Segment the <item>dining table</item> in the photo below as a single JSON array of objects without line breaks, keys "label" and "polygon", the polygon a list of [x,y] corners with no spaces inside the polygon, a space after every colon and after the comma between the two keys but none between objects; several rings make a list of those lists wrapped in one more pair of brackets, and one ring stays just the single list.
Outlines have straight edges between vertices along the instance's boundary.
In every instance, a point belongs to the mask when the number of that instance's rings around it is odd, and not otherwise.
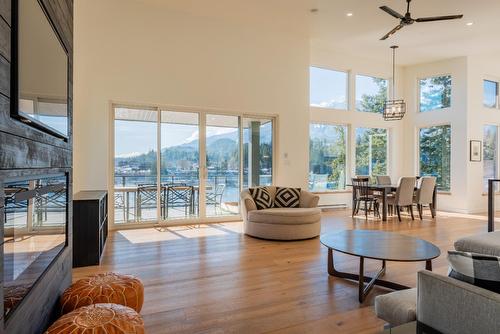
[{"label": "dining table", "polygon": [[[387,221],[388,209],[388,205],[387,196],[391,193],[396,191],[399,185],[395,184],[387,185],[375,184],[369,184],[368,187],[369,190],[379,192],[381,196],[382,200],[382,221]],[[433,192],[432,201],[432,205],[430,205],[430,209],[433,217],[435,217],[436,213],[437,193],[437,186],[435,186]],[[352,194],[353,204],[354,207],[356,193],[353,190]],[[348,184],[346,185],[352,187],[352,184]],[[417,188],[415,185],[415,191]]]}]

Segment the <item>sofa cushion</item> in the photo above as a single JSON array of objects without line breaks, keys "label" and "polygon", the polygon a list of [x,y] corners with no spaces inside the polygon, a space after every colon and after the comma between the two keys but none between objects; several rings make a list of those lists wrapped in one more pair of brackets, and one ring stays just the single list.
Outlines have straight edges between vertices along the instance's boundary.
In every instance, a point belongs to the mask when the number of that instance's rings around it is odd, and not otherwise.
[{"label": "sofa cushion", "polygon": [[463,238],[458,240],[454,244],[455,250],[465,252],[469,252],[482,254],[486,254],[496,256],[500,256],[500,231],[496,231],[498,232],[485,233]]},{"label": "sofa cushion", "polygon": [[380,319],[384,320],[393,326],[398,326],[416,320],[417,296],[417,288],[409,289],[392,292],[384,295],[380,295],[375,298],[375,310],[376,314]]},{"label": "sofa cushion", "polygon": [[274,200],[274,207],[281,208],[298,208],[300,205],[300,200],[301,188],[277,187],[276,194]]},{"label": "sofa cushion", "polygon": [[309,224],[318,222],[321,218],[321,210],[318,208],[273,208],[269,209],[250,211],[248,214],[248,220],[255,223],[280,224],[286,225]]},{"label": "sofa cushion", "polygon": [[450,267],[449,277],[457,279],[474,285],[500,294],[500,257],[474,253],[454,251],[448,251],[448,259]]},{"label": "sofa cushion", "polygon": [[266,209],[274,207],[273,206],[274,200],[269,191],[266,187],[257,187],[253,188],[250,188],[249,191],[256,205],[258,211],[259,210]]}]

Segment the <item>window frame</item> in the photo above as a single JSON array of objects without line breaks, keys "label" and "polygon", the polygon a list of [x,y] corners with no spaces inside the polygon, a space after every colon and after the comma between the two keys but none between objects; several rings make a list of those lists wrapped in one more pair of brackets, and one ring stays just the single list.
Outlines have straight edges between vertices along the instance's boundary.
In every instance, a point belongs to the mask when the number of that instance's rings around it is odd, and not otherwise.
[{"label": "window frame", "polygon": [[344,73],[346,74],[345,86],[345,90],[346,108],[344,109],[326,107],[316,106],[311,105],[311,98],[310,94],[311,88],[311,78],[309,75],[309,108],[315,108],[323,110],[345,111],[349,111],[351,109],[350,100],[351,91],[350,86],[351,71],[346,69],[342,70],[325,66],[315,65],[309,65],[309,74],[312,68],[329,71]]},{"label": "window frame", "polygon": [[357,101],[356,96],[358,91],[357,78],[358,76],[367,77],[386,80],[387,84],[385,97],[387,101],[390,97],[390,92],[392,88],[391,83],[391,78],[382,76],[367,74],[363,74],[366,72],[356,72],[353,76],[353,85],[354,89],[353,94],[353,102],[354,104],[352,109],[356,112],[367,113],[378,115],[382,115],[383,112],[378,112],[368,111],[358,110],[357,105]]},{"label": "window frame", "polygon": [[453,126],[449,121],[444,123],[440,123],[428,125],[423,125],[416,128],[415,136],[416,138],[416,169],[418,177],[421,173],[420,166],[420,130],[423,129],[442,126],[450,126],[450,185],[449,190],[441,190],[437,189],[437,194],[442,194],[451,195],[453,188],[453,171],[452,167],[453,161]]},{"label": "window frame", "polygon": [[[483,77],[482,82],[482,93],[483,91],[482,107],[487,109],[490,110],[496,110],[500,109],[500,100],[499,96],[500,92],[500,79],[495,78],[491,77]],[[495,106],[493,107],[488,106],[484,104],[484,98],[485,94],[484,89],[484,82],[487,81],[492,82],[496,84],[496,89]],[[483,124],[486,125],[495,125],[493,124]]]},{"label": "window frame", "polygon": [[[345,135],[345,155],[346,153],[345,169],[346,187],[343,189],[325,190],[317,191],[311,190],[307,190],[315,194],[322,194],[345,193],[351,193],[347,186],[350,177],[351,155],[351,140],[352,124],[335,122],[321,121],[309,120],[309,129],[312,124],[315,124],[329,126],[340,126],[344,128],[346,132]],[[310,168],[310,153],[309,151],[308,166],[308,175],[307,179],[309,184]],[[310,130],[309,132],[309,145],[310,143]]]},{"label": "window frame", "polygon": [[[484,146],[485,148],[484,141],[484,128],[487,126],[492,126],[496,127],[496,139],[495,137],[496,143],[496,178],[500,177],[500,124],[498,123],[491,123],[485,122],[482,126],[483,137],[481,141],[482,143],[482,157],[483,157],[481,162],[483,166],[482,167],[482,174],[481,181],[484,181]],[[488,193],[487,189],[485,190],[483,186],[482,191],[482,195],[487,195]],[[495,194],[499,194],[500,192],[500,187],[497,187],[497,190],[495,190]]]},{"label": "window frame", "polygon": [[[451,109],[452,108],[453,96],[453,75],[450,73],[443,73],[441,74],[431,75],[427,76],[417,77],[417,84],[416,82],[417,90],[417,106],[416,110],[418,114],[422,113],[426,113],[438,111],[446,111]],[[422,111],[421,108],[421,90],[420,81],[427,79],[435,78],[440,77],[445,77],[448,76],[451,78],[450,106],[448,107],[441,108],[426,110],[428,111]]]},{"label": "window frame", "polygon": [[[356,172],[357,163],[356,160],[356,147],[357,149],[356,140],[356,131],[358,128],[369,129],[384,129],[386,132],[386,175],[392,176],[392,170],[391,165],[392,161],[391,156],[392,151],[391,142],[391,134],[392,128],[388,127],[373,127],[361,125],[354,126],[352,131],[353,137],[353,162],[351,168],[351,175],[357,175]],[[371,178],[375,175],[370,175]]]}]

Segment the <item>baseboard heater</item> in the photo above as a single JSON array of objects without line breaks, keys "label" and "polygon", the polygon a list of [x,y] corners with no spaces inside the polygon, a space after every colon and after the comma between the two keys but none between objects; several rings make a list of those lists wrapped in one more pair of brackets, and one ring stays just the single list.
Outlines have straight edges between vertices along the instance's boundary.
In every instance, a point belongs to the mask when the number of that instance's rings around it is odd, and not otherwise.
[{"label": "baseboard heater", "polygon": [[318,205],[319,208],[323,211],[329,211],[346,209],[347,208],[347,204],[328,204],[324,205]]}]

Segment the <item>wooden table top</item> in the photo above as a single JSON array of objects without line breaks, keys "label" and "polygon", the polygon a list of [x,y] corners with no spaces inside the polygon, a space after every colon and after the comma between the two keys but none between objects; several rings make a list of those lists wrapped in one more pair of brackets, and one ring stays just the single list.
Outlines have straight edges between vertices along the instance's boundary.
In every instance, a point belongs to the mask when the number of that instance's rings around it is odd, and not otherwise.
[{"label": "wooden table top", "polygon": [[323,245],[333,250],[352,255],[368,258],[382,260],[407,262],[420,261],[424,261],[434,259],[440,255],[440,251],[438,247],[427,241],[420,239],[391,232],[364,230],[346,230],[338,232],[325,234],[321,236],[320,240]]}]

